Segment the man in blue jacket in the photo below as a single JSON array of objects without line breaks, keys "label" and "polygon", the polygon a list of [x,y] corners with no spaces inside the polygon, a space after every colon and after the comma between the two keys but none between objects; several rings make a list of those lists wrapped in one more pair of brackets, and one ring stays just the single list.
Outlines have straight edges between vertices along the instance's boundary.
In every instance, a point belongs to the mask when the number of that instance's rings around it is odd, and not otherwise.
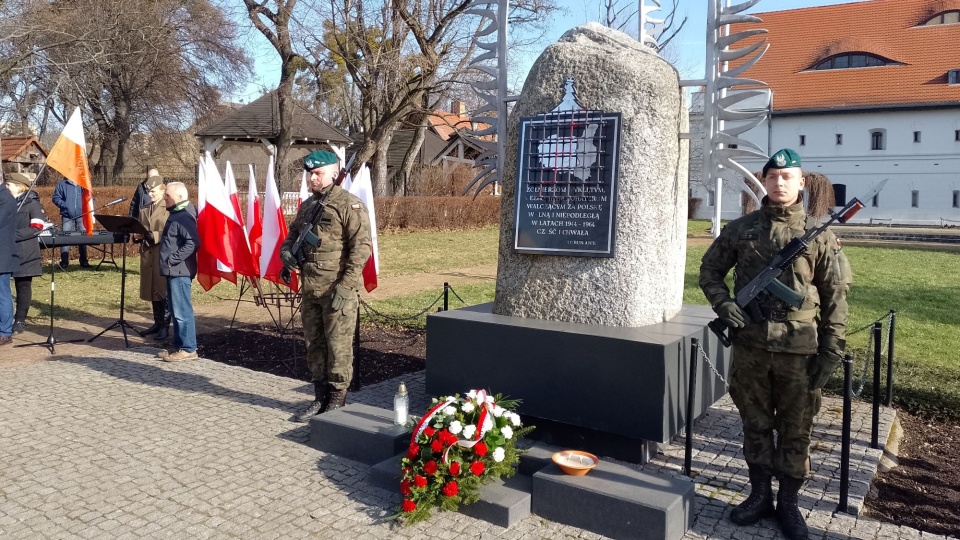
[{"label": "man in blue jacket", "polygon": [[164,351],[158,354],[163,361],[173,362],[189,360],[198,358],[194,314],[191,301],[192,279],[197,275],[197,258],[196,253],[200,245],[197,223],[197,211],[188,199],[188,190],[182,182],[170,182],[165,188],[164,201],[170,213],[161,235],[159,261],[161,274],[167,278],[169,308],[172,316],[174,336],[174,348],[172,352]]},{"label": "man in blue jacket", "polygon": [[17,210],[15,198],[8,189],[5,182],[0,181],[0,346],[9,345],[12,340],[14,317],[14,310],[10,282],[12,273],[18,269],[20,265],[19,257],[15,242],[17,218]]},{"label": "man in blue jacket", "polygon": [[[83,221],[82,188],[71,180],[66,178],[57,184],[53,193],[52,202],[59,208],[62,222],[62,231],[67,232],[79,231],[85,235],[86,231]],[[61,251],[61,257],[60,268],[67,268],[69,261],[70,246],[62,246]],[[89,268],[86,245],[79,245],[80,261],[80,267]]]}]

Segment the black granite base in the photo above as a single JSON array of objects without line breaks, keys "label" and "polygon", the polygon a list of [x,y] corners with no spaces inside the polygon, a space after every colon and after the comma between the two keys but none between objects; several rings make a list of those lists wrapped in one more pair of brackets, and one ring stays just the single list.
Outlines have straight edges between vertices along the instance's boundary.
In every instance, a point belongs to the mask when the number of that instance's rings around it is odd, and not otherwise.
[{"label": "black granite base", "polygon": [[[426,392],[431,395],[459,394],[478,387],[522,400],[518,412],[535,423],[542,418],[557,427],[555,436],[567,441],[568,431],[582,429],[580,437],[584,442],[604,433],[622,442],[623,458],[640,463],[651,450],[648,442],[665,443],[685,426],[691,338],[697,338],[724,378],[729,374],[729,349],[724,349],[705,325],[716,316],[707,306],[685,305],[679,315],[666,322],[635,328],[622,328],[548,321],[493,315],[490,303],[427,316]],[[726,393],[726,387],[701,359],[697,376],[697,390],[692,408],[697,417]],[[607,448],[611,445],[605,441],[594,453],[615,457]],[[541,435],[551,429],[547,422],[542,422],[543,428]],[[586,443],[575,445],[564,442],[564,446],[588,447]]]}]

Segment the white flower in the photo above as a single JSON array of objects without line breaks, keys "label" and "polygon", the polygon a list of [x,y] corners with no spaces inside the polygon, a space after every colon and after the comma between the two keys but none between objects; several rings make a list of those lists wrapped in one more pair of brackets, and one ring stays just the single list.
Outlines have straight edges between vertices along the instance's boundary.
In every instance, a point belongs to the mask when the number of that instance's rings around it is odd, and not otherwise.
[{"label": "white flower", "polygon": [[444,414],[448,416],[452,416],[456,414],[456,408],[452,406],[448,406],[443,409],[443,414]]},{"label": "white flower", "polygon": [[471,424],[470,424],[463,427],[462,431],[464,439],[472,439],[475,434],[476,430],[476,426]]},{"label": "white flower", "polygon": [[473,399],[475,399],[477,395],[477,391],[475,390],[471,390],[467,393],[467,397],[472,400]]},{"label": "white flower", "polygon": [[435,397],[431,399],[431,403],[435,404],[439,402],[439,400]]},{"label": "white flower", "polygon": [[473,403],[468,401],[469,402],[466,402],[462,405],[461,410],[465,413],[470,413],[474,411],[475,407]]},{"label": "white flower", "polygon": [[504,413],[506,410],[502,407],[498,405],[495,405],[492,412],[495,417],[501,417]]},{"label": "white flower", "polygon": [[[504,438],[510,440],[513,436],[513,430],[509,426],[505,426],[500,429],[500,433],[504,436]],[[452,428],[451,426],[451,430],[452,432]]]},{"label": "white flower", "polygon": [[488,416],[486,417],[485,417],[483,422],[482,431],[486,432],[493,428],[493,423],[490,417]]},{"label": "white flower", "polygon": [[451,434],[456,435],[463,431],[463,427],[461,423],[455,420],[450,425],[448,429]]},{"label": "white flower", "polygon": [[519,415],[515,413],[510,413],[510,414],[509,418],[511,422],[515,427],[519,427],[521,424],[521,420]]},{"label": "white flower", "polygon": [[493,396],[487,395],[486,398],[486,402],[491,404],[495,401]]},{"label": "white flower", "polygon": [[503,447],[498,447],[493,451],[492,455],[495,462],[502,462],[505,456],[505,451]]}]

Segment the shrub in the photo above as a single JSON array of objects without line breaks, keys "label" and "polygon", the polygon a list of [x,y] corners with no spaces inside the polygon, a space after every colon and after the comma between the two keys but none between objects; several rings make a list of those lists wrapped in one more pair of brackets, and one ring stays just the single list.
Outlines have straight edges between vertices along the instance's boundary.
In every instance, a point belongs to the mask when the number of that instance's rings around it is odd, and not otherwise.
[{"label": "shrub", "polygon": [[695,219],[698,211],[702,204],[703,200],[702,198],[688,198],[688,219]]},{"label": "shrub", "polygon": [[375,199],[377,227],[378,231],[401,230],[445,230],[478,228],[498,225],[500,216],[500,198],[481,194],[475,199],[466,196],[456,197],[422,196],[392,197],[383,197]]}]

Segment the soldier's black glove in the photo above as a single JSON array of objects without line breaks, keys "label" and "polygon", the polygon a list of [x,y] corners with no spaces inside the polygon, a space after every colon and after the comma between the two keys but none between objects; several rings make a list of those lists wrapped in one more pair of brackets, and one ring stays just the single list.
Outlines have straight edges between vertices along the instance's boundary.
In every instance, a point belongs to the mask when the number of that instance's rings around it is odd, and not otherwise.
[{"label": "soldier's black glove", "polygon": [[331,306],[334,311],[338,311],[342,309],[352,297],[356,297],[356,293],[351,289],[340,284],[337,284],[335,288],[332,298]]},{"label": "soldier's black glove", "polygon": [[809,362],[807,371],[810,378],[810,385],[811,389],[822,389],[841,362],[841,354],[835,351],[826,349],[821,349],[817,355],[811,357]]},{"label": "soldier's black glove", "polygon": [[298,262],[296,258],[293,253],[285,249],[281,249],[280,254],[280,258],[282,263],[285,268],[292,272],[298,270]]},{"label": "soldier's black glove", "polygon": [[748,316],[740,306],[732,299],[727,299],[716,306],[715,311],[722,322],[727,326],[731,328],[741,328],[747,325]]}]

